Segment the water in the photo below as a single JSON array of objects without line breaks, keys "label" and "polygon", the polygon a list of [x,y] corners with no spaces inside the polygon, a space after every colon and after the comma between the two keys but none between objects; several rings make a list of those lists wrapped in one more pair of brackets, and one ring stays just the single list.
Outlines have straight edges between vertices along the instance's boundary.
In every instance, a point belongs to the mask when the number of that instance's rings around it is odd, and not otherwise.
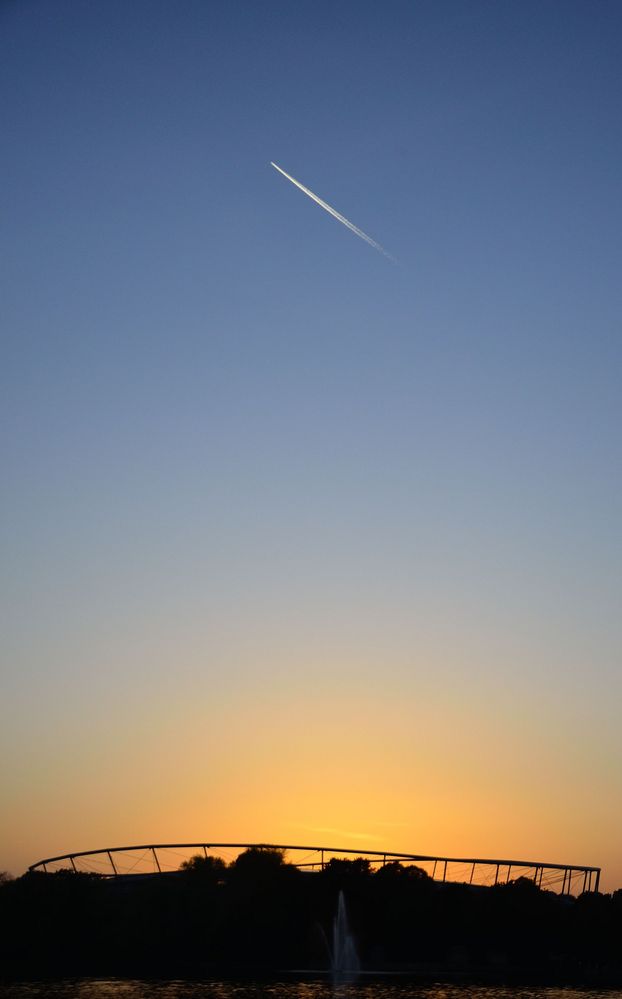
[{"label": "water", "polygon": [[344,893],[339,891],[337,912],[334,918],[333,929],[333,945],[331,957],[331,969],[334,975],[356,975],[360,970],[360,962],[353,937],[350,931],[347,915]]},{"label": "water", "polygon": [[65,981],[50,983],[22,983],[0,986],[0,999],[622,999],[622,989],[604,990],[564,988],[523,988],[468,986],[441,984],[426,986],[400,980],[386,981],[333,982],[329,980],[299,981],[280,981],[245,983],[214,981],[197,982],[181,981],[150,981],[107,979],[84,979],[76,981]]}]

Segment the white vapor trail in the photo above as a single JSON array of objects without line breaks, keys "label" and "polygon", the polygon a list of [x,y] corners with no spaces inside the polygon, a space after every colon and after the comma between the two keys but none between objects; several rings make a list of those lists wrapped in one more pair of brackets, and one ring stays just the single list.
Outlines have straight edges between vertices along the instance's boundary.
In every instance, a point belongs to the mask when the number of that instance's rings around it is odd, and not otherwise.
[{"label": "white vapor trail", "polygon": [[314,193],[286,172],[274,162],[270,161],[270,163],[274,168],[325,210],[333,217],[343,224],[351,231],[385,256],[395,262],[395,260],[383,247]]}]

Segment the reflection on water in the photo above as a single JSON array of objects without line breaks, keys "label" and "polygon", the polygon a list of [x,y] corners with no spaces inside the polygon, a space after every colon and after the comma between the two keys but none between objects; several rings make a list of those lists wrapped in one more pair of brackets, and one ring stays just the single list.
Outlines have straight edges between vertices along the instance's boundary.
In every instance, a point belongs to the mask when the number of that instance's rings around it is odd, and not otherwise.
[{"label": "reflection on water", "polygon": [[607,990],[556,988],[518,988],[447,985],[422,986],[400,980],[333,983],[330,979],[309,981],[256,983],[171,981],[165,982],[107,979],[89,979],[76,981],[20,983],[0,986],[0,999],[264,999],[384,999],[622,999],[622,990]]}]

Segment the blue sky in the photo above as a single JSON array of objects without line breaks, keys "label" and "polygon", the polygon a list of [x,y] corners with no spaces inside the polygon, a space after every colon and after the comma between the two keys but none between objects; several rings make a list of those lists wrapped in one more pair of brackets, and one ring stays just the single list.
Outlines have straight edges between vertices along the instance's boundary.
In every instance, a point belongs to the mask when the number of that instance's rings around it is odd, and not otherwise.
[{"label": "blue sky", "polygon": [[[108,772],[113,745],[132,746],[146,734],[183,769],[183,739],[198,704],[226,730],[244,711],[242,690],[272,692],[236,745],[214,738],[210,758],[239,761],[218,808],[224,832],[243,823],[268,836],[274,826],[233,809],[275,712],[314,721],[324,698],[376,702],[378,730],[367,741],[391,766],[391,731],[402,760],[426,756],[416,731],[445,702],[465,740],[476,717],[482,740],[465,775],[489,802],[497,791],[483,777],[492,756],[512,760],[519,781],[525,749],[508,732],[526,732],[542,782],[520,790],[521,828],[487,828],[486,851],[536,855],[546,846],[569,862],[617,864],[616,846],[585,831],[567,840],[567,818],[577,807],[602,827],[621,818],[622,745],[617,734],[620,632],[620,104],[622,15],[616,3],[137,2],[8,3],[0,14],[2,166],[2,365],[5,739],[14,821],[1,865],[17,870],[35,854],[91,847],[105,824],[121,840],[164,821],[141,761],[100,802],[93,790]],[[433,852],[442,836],[450,853],[465,811],[459,801],[428,826],[399,804],[413,795],[406,771],[389,803],[372,786],[335,819],[336,798],[313,799],[318,825],[355,827],[374,806],[403,826],[403,841],[385,846]],[[42,763],[58,776],[77,755],[89,761],[90,782],[65,786],[83,825],[68,826],[57,799],[40,785]],[[330,218],[268,165],[272,159],[381,243],[399,262],[394,265]],[[179,838],[207,835],[188,788],[177,799]],[[283,792],[273,807],[276,839],[301,808]],[[146,779],[145,804],[137,792],[131,828],[109,815]],[[450,757],[430,766],[449,803],[453,788]],[[560,788],[549,832],[541,828],[547,785]],[[383,690],[413,709],[413,727],[395,719]],[[214,774],[195,765],[193,786],[214,794]],[[24,840],[23,830],[47,818],[47,838]],[[300,747],[291,762],[303,780],[310,762]],[[336,722],[323,739],[337,754],[342,732]],[[354,745],[363,738],[355,713],[346,714]],[[475,852],[485,833],[474,824],[469,848]],[[266,773],[283,764],[265,747]],[[432,814],[439,804],[428,798],[418,812]]]}]

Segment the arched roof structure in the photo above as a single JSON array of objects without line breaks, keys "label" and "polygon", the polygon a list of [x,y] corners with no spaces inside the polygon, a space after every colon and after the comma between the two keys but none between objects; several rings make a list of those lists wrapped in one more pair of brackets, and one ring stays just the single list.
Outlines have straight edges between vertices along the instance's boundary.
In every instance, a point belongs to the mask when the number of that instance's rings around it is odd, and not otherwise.
[{"label": "arched roof structure", "polygon": [[523,877],[532,880],[538,887],[568,895],[599,890],[600,872],[598,867],[551,862],[508,859],[437,856],[380,850],[256,843],[218,843],[202,841],[191,843],[159,843],[112,847],[68,853],[40,860],[30,865],[29,870],[50,873],[64,869],[114,878],[166,874],[179,870],[182,863],[194,855],[215,856],[229,862],[246,849],[277,849],[286,853],[288,861],[300,869],[310,871],[322,870],[331,859],[360,857],[368,860],[373,870],[391,861],[420,866],[434,881],[489,886],[508,882]]}]

